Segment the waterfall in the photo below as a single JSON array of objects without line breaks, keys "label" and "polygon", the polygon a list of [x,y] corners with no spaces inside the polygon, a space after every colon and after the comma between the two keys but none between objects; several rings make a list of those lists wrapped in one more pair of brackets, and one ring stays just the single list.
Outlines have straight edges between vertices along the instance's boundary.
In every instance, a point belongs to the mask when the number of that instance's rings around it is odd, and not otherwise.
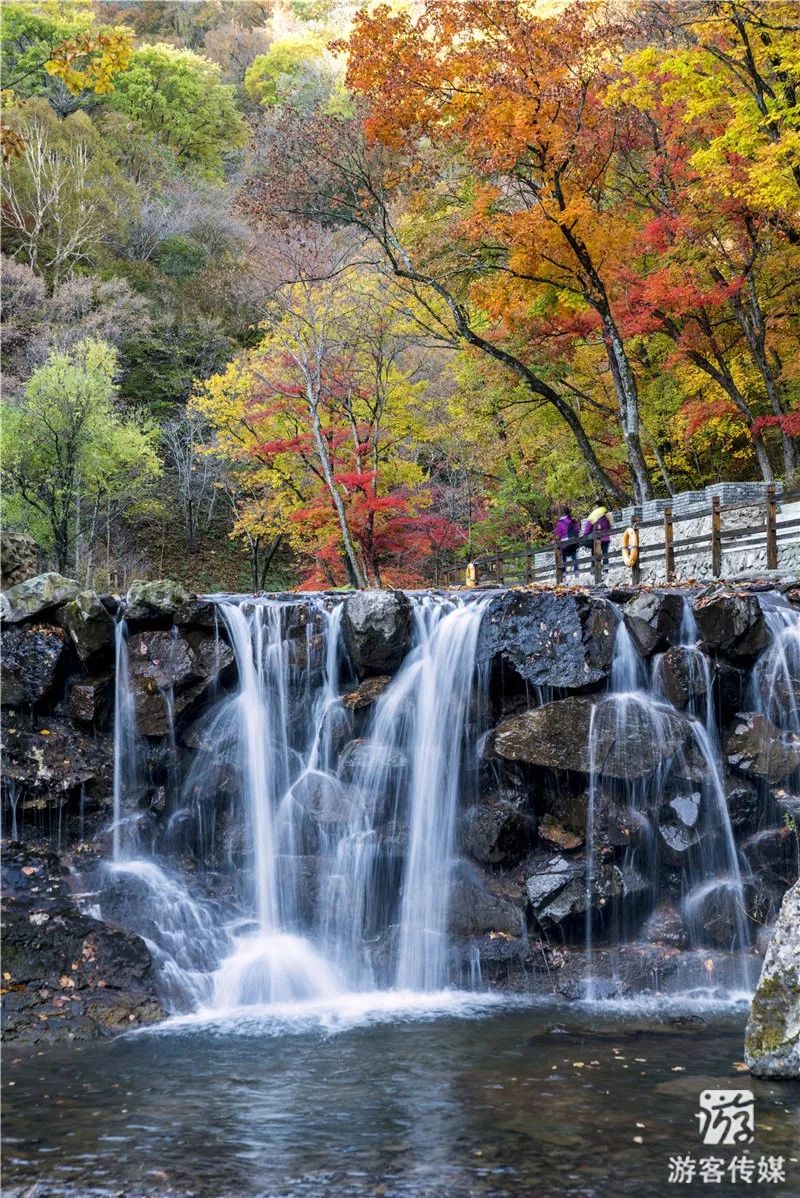
[{"label": "waterfall", "polygon": [[[113,861],[102,869],[99,906],[103,914],[145,937],[170,1011],[218,1016],[275,1006],[341,1005],[347,994],[429,995],[467,982],[473,989],[493,984],[496,972],[478,931],[450,933],[478,901],[506,916],[503,885],[525,886],[528,858],[521,858],[516,875],[487,856],[482,871],[461,860],[460,830],[473,853],[466,813],[483,803],[489,740],[489,660],[483,673],[476,662],[483,618],[495,595],[411,594],[411,631],[406,656],[390,676],[363,677],[350,660],[341,596],[218,597],[213,645],[204,652],[235,663],[235,682],[210,687],[186,714],[186,686],[159,690],[165,732],[149,738],[144,708],[137,729],[138,658],[130,658],[126,622],[117,623],[114,716]],[[582,943],[584,995],[592,1000],[624,987],[631,952],[647,953],[647,924],[666,905],[687,949],[674,976],[681,987],[746,989],[751,964],[748,898],[755,882],[731,826],[710,663],[702,649],[692,607],[687,601],[673,646],[650,660],[642,657],[622,615],[617,620],[608,691],[590,698],[585,850],[556,860],[575,902],[566,944]],[[798,731],[797,680],[800,673],[800,622],[795,611],[773,596],[763,600],[771,640],[754,668],[747,706],[771,719],[788,738]],[[491,952],[527,952],[525,937],[500,931]],[[548,851],[539,841],[529,866],[539,870]],[[130,650],[145,653],[146,631],[131,637]],[[148,793],[159,805],[157,819],[145,807]],[[518,795],[524,806],[537,804],[532,790]],[[484,890],[479,900],[469,888],[476,876]]]},{"label": "waterfall", "polygon": [[462,768],[466,757],[467,723],[475,673],[475,649],[485,601],[440,612],[426,627],[427,634],[419,647],[418,675],[409,800],[409,845],[403,888],[397,980],[399,989],[435,990],[446,981],[447,925],[456,813],[462,792]]},{"label": "waterfall", "polygon": [[[182,782],[173,777],[171,759],[167,800],[171,808],[160,848],[169,855],[193,851],[206,886],[219,888],[219,869],[232,878],[219,899],[198,900],[165,861],[127,859],[117,850],[113,875],[104,892],[106,911],[125,909],[125,923],[145,937],[159,969],[170,1006],[227,1012],[279,1004],[333,1000],[344,992],[393,986],[402,991],[431,992],[453,983],[461,971],[451,967],[448,925],[459,804],[477,778],[477,640],[487,596],[459,600],[424,594],[413,599],[413,644],[404,662],[357,724],[344,699],[353,685],[343,639],[341,603],[313,595],[301,605],[289,599],[220,599],[220,628],[234,652],[238,681],[235,693],[215,696],[197,724],[195,757]],[[136,770],[137,746],[123,623],[117,631],[117,690],[115,704],[115,833],[130,815],[125,804]],[[214,805],[222,791],[230,821],[223,858],[213,838]],[[169,719],[168,755],[178,756],[174,725]],[[304,636],[291,622],[305,612]],[[167,715],[174,710],[171,693],[163,696]],[[125,886],[136,898],[124,906]]]},{"label": "waterfall", "polygon": [[113,738],[114,768],[112,802],[113,806],[112,849],[114,862],[120,862],[123,854],[123,824],[131,818],[130,807],[137,793],[138,765],[136,718],[130,679],[127,640],[127,624],[122,618],[115,627],[115,684]]},{"label": "waterfall", "polygon": [[753,673],[750,700],[751,709],[762,712],[775,725],[789,733],[800,734],[800,619],[797,612],[784,601],[776,601],[774,596],[765,597],[763,603],[765,619],[771,635],[770,644],[759,660]]},{"label": "waterfall", "polygon": [[[597,997],[594,963],[597,949],[597,888],[609,884],[601,875],[602,846],[597,835],[598,811],[611,803],[628,812],[637,833],[622,863],[622,891],[633,884],[637,889],[639,920],[656,906],[665,890],[662,878],[665,870],[680,891],[680,908],[686,927],[690,949],[703,947],[709,910],[713,907],[717,922],[725,929],[722,946],[735,958],[730,983],[744,991],[749,987],[748,952],[750,946],[743,869],[727,805],[713,703],[709,662],[698,646],[699,637],[691,606],[685,600],[677,645],[670,652],[680,654],[680,664],[688,680],[689,699],[681,712],[666,697],[664,683],[665,656],[655,657],[651,682],[622,619],[617,627],[609,693],[594,705],[590,725],[590,778],[587,820],[586,909],[586,998]],[[625,777],[624,755],[627,742],[667,745],[678,721],[686,721],[688,735],[650,770],[641,777]],[[636,927],[623,925],[605,929],[614,953],[635,937]]]}]

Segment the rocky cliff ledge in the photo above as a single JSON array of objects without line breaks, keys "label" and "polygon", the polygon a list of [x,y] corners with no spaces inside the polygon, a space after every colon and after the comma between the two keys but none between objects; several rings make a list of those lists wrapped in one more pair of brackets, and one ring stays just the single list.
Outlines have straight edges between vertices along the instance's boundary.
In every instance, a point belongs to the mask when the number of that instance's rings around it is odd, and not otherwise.
[{"label": "rocky cliff ledge", "polygon": [[[690,914],[680,903],[687,870],[701,871],[716,824],[708,803],[708,770],[699,751],[691,717],[710,714],[722,761],[721,792],[743,868],[745,913],[754,946],[761,944],[797,874],[800,737],[773,721],[769,698],[800,706],[800,678],[753,672],[772,637],[759,594],[775,584],[674,589],[511,589],[488,598],[477,647],[483,709],[474,713],[476,743],[481,746],[476,789],[458,815],[461,857],[453,884],[449,934],[464,970],[478,948],[486,983],[509,989],[580,995],[588,906],[595,935],[593,966],[601,993],[624,994],[646,982],[659,991],[687,976],[687,944],[703,935],[697,968],[721,979],[735,927],[717,888],[699,894]],[[224,765],[202,781],[191,812],[176,809],[171,779],[177,762],[186,778],[208,734],[203,719],[209,701],[235,685],[234,655],[216,606],[169,581],[134,585],[125,600],[86,591],[68,579],[47,573],[10,589],[0,601],[5,759],[2,832],[6,840],[6,1001],[9,1034],[31,1036],[96,1034],[160,1017],[145,941],[99,917],[91,869],[111,854],[114,677],[118,654],[126,668],[141,746],[139,773],[124,816],[134,821],[143,850],[171,856],[186,875],[224,892],[230,871],[241,868],[247,852],[231,814],[232,781]],[[411,602],[400,592],[367,592],[346,598],[343,624],[345,694],[330,735],[338,756],[337,783],[304,781],[294,797],[307,813],[309,843],[323,843],[326,829],[335,826],[366,745],[371,708],[406,655],[412,633]],[[615,637],[621,621],[630,639],[634,661],[657,675],[663,703],[656,715],[629,709],[624,729],[596,722],[601,700],[611,687]],[[341,595],[311,601],[295,594],[285,628],[291,667],[319,679],[325,654],[319,605],[341,603]],[[381,847],[388,871],[401,875],[406,839],[387,819]],[[640,784],[657,796],[645,829],[631,796]],[[800,609],[800,585],[788,581],[775,599],[785,610]],[[404,774],[406,761],[386,761],[387,787]],[[686,644],[687,599],[699,643]],[[314,895],[315,855],[307,849],[309,899]],[[114,637],[123,606],[129,637]]]}]

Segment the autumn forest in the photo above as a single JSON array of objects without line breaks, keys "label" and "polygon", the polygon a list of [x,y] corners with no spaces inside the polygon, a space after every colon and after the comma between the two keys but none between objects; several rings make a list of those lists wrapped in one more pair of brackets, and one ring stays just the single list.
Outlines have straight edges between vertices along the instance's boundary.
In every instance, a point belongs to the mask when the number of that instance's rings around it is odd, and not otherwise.
[{"label": "autumn forest", "polygon": [[3,525],[36,541],[44,563],[91,585],[120,590],[136,577],[176,577],[200,591],[426,584],[451,560],[548,543],[560,504],[587,512],[599,498],[612,507],[731,480],[797,481],[800,463],[800,9],[795,0],[586,0],[393,0],[388,6],[320,0],[39,1],[3,4]]}]

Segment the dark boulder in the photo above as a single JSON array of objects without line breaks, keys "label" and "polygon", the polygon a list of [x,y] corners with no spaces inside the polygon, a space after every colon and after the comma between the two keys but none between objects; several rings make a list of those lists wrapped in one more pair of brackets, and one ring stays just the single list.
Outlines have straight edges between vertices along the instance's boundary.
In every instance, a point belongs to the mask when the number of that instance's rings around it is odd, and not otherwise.
[{"label": "dark boulder", "polygon": [[658,905],[646,920],[642,928],[642,939],[650,943],[662,944],[673,948],[682,949],[688,944],[688,933],[682,916],[677,908],[667,901]]},{"label": "dark boulder", "polygon": [[760,803],[758,792],[755,786],[745,779],[729,777],[725,785],[725,797],[732,826],[736,829],[755,827],[758,823],[758,819]]},{"label": "dark boulder", "polygon": [[111,674],[98,678],[80,679],[73,682],[70,687],[67,699],[67,710],[70,719],[78,723],[104,726],[108,721],[113,704],[113,680]]},{"label": "dark boulder", "polygon": [[58,805],[64,796],[80,790],[81,786],[92,788],[93,794],[110,798],[113,775],[113,750],[110,738],[96,734],[88,735],[71,726],[66,720],[49,715],[26,728],[6,718],[4,730],[4,776],[7,781],[13,781],[23,790],[23,805],[34,804],[39,806]]},{"label": "dark boulder", "polygon": [[462,824],[462,842],[465,849],[481,864],[496,865],[514,865],[527,853],[535,836],[536,828],[535,817],[518,803],[498,795],[493,795],[485,798],[464,812]]},{"label": "dark boulder", "polygon": [[[686,743],[691,731],[690,722],[677,712],[636,699],[610,699],[597,704],[593,721],[592,714],[595,704],[587,698],[571,697],[508,718],[500,723],[494,734],[494,751],[497,756],[514,761],[522,761],[552,769],[589,773],[593,764],[604,777],[630,780],[646,776],[671,757]],[[593,743],[590,747],[590,724]]]},{"label": "dark boulder", "polygon": [[740,711],[746,706],[750,682],[750,671],[739,668],[719,658],[714,664],[713,675],[713,689],[720,723],[726,724]]},{"label": "dark boulder", "polygon": [[657,682],[662,693],[671,704],[679,709],[696,708],[698,703],[706,700],[710,679],[710,670],[706,660],[700,651],[693,647],[679,646],[667,650],[657,661],[655,667]]},{"label": "dark boulder", "polygon": [[492,599],[482,621],[478,639],[476,658],[479,665],[498,664],[511,670],[524,682],[536,686],[570,689],[593,687],[606,680],[610,672],[613,653],[615,618],[612,605],[602,598],[580,594],[562,594],[513,590],[504,592]]},{"label": "dark boulder", "polygon": [[66,655],[66,640],[64,632],[59,628],[48,625],[27,625],[4,629],[2,636],[2,660],[0,664],[0,673],[2,692],[2,705],[9,707],[26,707],[35,705],[50,697],[59,675],[59,670]]},{"label": "dark boulder", "polygon": [[735,658],[756,656],[768,644],[768,631],[757,596],[753,594],[717,591],[697,599],[694,607],[695,617],[703,646],[710,652],[719,653]]},{"label": "dark boulder", "polygon": [[294,785],[290,793],[292,798],[315,829],[323,833],[340,831],[349,824],[360,800],[359,794],[333,776],[317,771],[308,771]]},{"label": "dark boulder", "polygon": [[469,862],[461,861],[455,867],[451,895],[449,926],[452,935],[462,937],[473,937],[493,933],[514,937],[521,937],[525,932],[524,898],[520,887],[510,880],[487,874]]},{"label": "dark boulder", "polygon": [[233,651],[227,642],[199,631],[189,633],[185,638],[166,631],[146,630],[130,634],[127,649],[137,731],[146,736],[162,736],[168,733],[171,719],[179,717],[197,702],[233,663]]},{"label": "dark boulder", "polygon": [[349,784],[357,780],[362,784],[372,780],[382,795],[396,792],[404,780],[408,770],[408,761],[406,755],[400,750],[388,747],[369,740],[353,740],[344,748],[339,765],[339,776],[342,781]]},{"label": "dark boulder", "polygon": [[36,617],[57,607],[76,596],[81,589],[78,583],[54,572],[48,572],[36,576],[11,587],[3,593],[0,605],[0,617],[4,624],[13,624]]},{"label": "dark boulder", "polygon": [[3,903],[4,1039],[44,1042],[60,1039],[86,1039],[118,1032],[165,1018],[157,993],[152,959],[143,940],[82,913],[70,892],[67,872],[54,854],[29,850],[20,845],[7,845],[4,850]]},{"label": "dark boulder", "polygon": [[83,591],[63,607],[60,621],[65,628],[79,658],[84,663],[99,654],[111,651],[114,641],[114,621],[98,596],[93,591]]},{"label": "dark boulder", "polygon": [[669,593],[646,592],[636,595],[623,609],[623,619],[638,652],[645,657],[678,643],[683,615],[683,600],[680,595]]},{"label": "dark boulder", "polygon": [[189,627],[225,631],[225,622],[220,610],[220,605],[214,601],[196,597],[192,597],[175,609],[173,620],[175,624],[181,627]]},{"label": "dark boulder", "polygon": [[181,583],[171,580],[157,580],[155,581],[137,581],[132,584],[126,596],[125,617],[129,622],[167,626],[171,625],[177,612],[193,598]]},{"label": "dark boulder", "polygon": [[777,783],[789,778],[800,766],[800,736],[781,731],[764,716],[758,713],[740,713],[725,739],[724,753],[727,763],[736,772]]},{"label": "dark boulder", "polygon": [[342,627],[346,646],[356,671],[360,677],[390,674],[400,666],[410,647],[412,632],[412,606],[407,596],[399,591],[367,590],[349,596],[345,601]]},{"label": "dark boulder", "polygon": [[527,877],[525,883],[526,894],[536,921],[543,931],[561,927],[565,928],[585,919],[588,903],[594,911],[601,911],[613,900],[619,901],[644,892],[647,888],[647,883],[632,866],[600,862],[589,880],[586,860],[569,859],[559,855],[541,862]]}]

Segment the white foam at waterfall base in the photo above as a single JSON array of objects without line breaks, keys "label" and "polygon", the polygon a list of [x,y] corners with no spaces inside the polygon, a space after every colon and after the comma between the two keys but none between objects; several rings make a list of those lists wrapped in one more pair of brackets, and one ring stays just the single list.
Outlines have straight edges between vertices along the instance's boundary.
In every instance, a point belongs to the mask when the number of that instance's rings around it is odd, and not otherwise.
[{"label": "white foam at waterfall base", "polygon": [[202,1007],[190,1014],[172,1017],[166,1022],[137,1029],[130,1034],[141,1035],[168,1034],[200,1028],[217,1032],[222,1035],[245,1035],[272,1036],[314,1033],[334,1034],[385,1023],[422,1022],[445,1018],[468,1019],[480,1018],[490,1011],[539,1005],[550,1000],[497,993],[447,990],[428,992],[393,990],[347,991],[328,998],[311,998],[301,1001],[279,1002],[223,1009],[213,1006]]}]

